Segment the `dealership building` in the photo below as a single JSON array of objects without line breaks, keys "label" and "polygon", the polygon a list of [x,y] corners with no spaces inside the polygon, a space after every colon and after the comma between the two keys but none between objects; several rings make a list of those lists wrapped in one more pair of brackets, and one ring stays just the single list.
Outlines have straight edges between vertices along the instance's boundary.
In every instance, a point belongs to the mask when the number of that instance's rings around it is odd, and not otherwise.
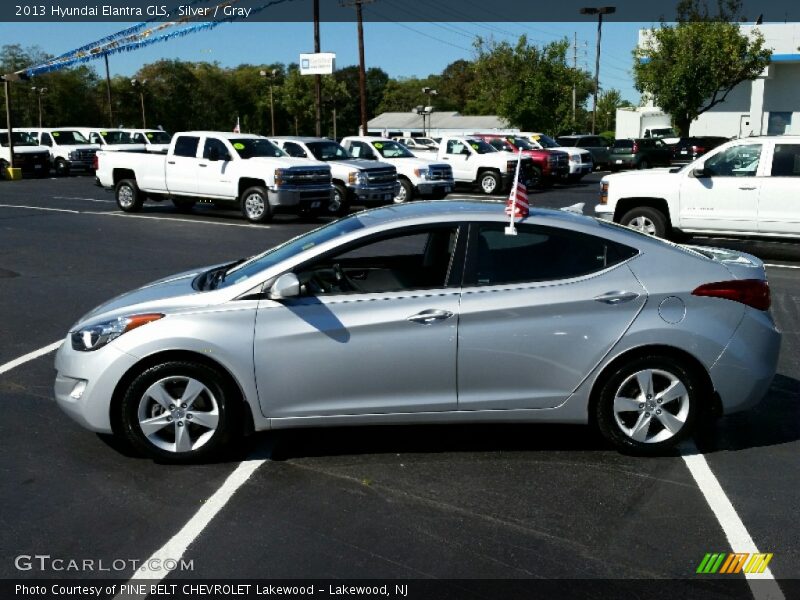
[{"label": "dealership building", "polygon": [[413,112],[388,112],[380,114],[368,122],[368,135],[411,137],[421,136],[440,137],[451,135],[469,135],[475,133],[503,133],[514,134],[519,133],[519,129],[511,127],[506,119],[496,116],[469,116],[461,115],[457,112],[447,111],[440,112],[431,111],[423,113]]}]

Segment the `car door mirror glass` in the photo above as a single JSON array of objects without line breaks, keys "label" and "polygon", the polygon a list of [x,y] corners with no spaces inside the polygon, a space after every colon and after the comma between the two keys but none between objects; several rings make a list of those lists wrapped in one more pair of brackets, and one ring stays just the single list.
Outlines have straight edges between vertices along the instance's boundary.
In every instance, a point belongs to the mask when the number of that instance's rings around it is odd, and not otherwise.
[{"label": "car door mirror glass", "polygon": [[285,273],[277,278],[269,290],[269,298],[273,300],[279,300],[291,298],[299,296],[300,292],[300,283],[296,274],[292,273]]}]

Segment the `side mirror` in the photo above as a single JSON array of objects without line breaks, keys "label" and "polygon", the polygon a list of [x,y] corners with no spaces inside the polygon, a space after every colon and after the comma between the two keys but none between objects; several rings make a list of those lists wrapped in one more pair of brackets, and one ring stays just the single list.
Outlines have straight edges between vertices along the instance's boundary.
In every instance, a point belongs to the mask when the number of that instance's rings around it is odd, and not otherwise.
[{"label": "side mirror", "polygon": [[705,178],[709,176],[709,174],[706,170],[703,163],[692,170],[692,176],[696,178]]},{"label": "side mirror", "polygon": [[269,298],[272,300],[281,300],[299,296],[300,292],[300,283],[298,277],[293,273],[285,273],[277,278],[269,290]]}]

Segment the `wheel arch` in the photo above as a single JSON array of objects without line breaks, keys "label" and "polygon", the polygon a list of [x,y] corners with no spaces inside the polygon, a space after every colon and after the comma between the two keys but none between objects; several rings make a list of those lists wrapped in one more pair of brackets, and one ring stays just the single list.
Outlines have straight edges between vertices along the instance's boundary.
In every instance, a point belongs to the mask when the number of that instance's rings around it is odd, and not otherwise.
[{"label": "wheel arch", "polygon": [[652,197],[626,197],[617,201],[614,214],[614,222],[620,222],[624,214],[635,208],[644,206],[655,209],[663,213],[666,219],[668,228],[671,228],[671,219],[668,202],[664,198]]},{"label": "wheel arch", "polygon": [[263,179],[253,178],[241,178],[238,183],[238,196],[241,197],[244,192],[248,189],[252,187],[262,187],[266,188],[266,184]]},{"label": "wheel arch", "polygon": [[240,383],[226,367],[209,356],[189,350],[167,350],[144,357],[128,369],[115,386],[109,406],[109,415],[112,431],[116,434],[122,431],[121,427],[119,407],[123,399],[126,390],[136,377],[147,369],[163,362],[180,361],[198,363],[218,371],[235,393],[239,404],[242,409],[241,421],[238,425],[238,432],[244,436],[250,434],[255,430],[254,419],[251,406]]},{"label": "wheel arch", "polygon": [[113,182],[115,186],[121,181],[127,179],[133,180],[134,182],[137,181],[136,176],[134,170],[130,169],[115,168],[112,173]]}]

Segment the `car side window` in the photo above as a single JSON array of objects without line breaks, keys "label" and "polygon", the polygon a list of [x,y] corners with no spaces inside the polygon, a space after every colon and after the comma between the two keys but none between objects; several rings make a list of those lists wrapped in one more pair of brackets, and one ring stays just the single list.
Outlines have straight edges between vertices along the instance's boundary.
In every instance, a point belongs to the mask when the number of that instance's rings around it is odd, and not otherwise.
[{"label": "car side window", "polygon": [[230,161],[231,159],[230,153],[225,145],[221,140],[214,138],[207,138],[204,145],[203,156],[204,159],[211,159],[214,154],[217,156],[216,160],[223,161]]},{"label": "car side window", "polygon": [[141,144],[145,144],[146,142],[145,136],[141,133],[136,133],[133,135],[132,142],[134,143]]},{"label": "car side window", "polygon": [[705,161],[704,168],[707,175],[711,177],[730,177],[755,176],[760,160],[763,148],[763,144],[742,144],[730,147],[716,154]]},{"label": "car side window", "polygon": [[567,279],[587,275],[604,269],[636,255],[637,250],[604,238],[560,228],[524,224],[517,226],[518,235],[510,237],[504,233],[505,223],[492,223],[475,224],[471,236],[470,262],[466,284],[483,286]]},{"label": "car side window", "polygon": [[776,144],[773,156],[771,171],[771,176],[778,177],[800,177],[800,144]]},{"label": "car side window", "polygon": [[448,140],[446,151],[447,154],[456,155],[460,155],[469,152],[464,144],[457,140]]},{"label": "car side window", "polygon": [[283,149],[289,156],[294,157],[306,158],[307,155],[304,149],[298,144],[291,142],[286,142],[283,147]]},{"label": "car side window", "polygon": [[174,156],[187,157],[195,158],[199,144],[199,137],[191,136],[179,136],[176,141],[173,152]]},{"label": "car side window", "polygon": [[301,283],[303,295],[309,296],[395,292],[422,289],[437,289],[447,287],[451,268],[456,251],[458,225],[421,228],[394,234],[373,236],[367,241],[348,248],[342,252],[326,256],[301,266],[295,271]]},{"label": "car side window", "polygon": [[374,153],[368,145],[362,142],[352,142],[351,144],[350,155],[354,158],[360,158],[367,159],[374,158]]},{"label": "car side window", "polygon": [[53,143],[51,138],[49,134],[47,133],[42,133],[40,137],[40,144],[45,146],[52,147]]},{"label": "car side window", "polygon": [[104,142],[103,141],[101,137],[98,133],[94,132],[92,132],[89,137],[89,143],[94,144],[101,144]]}]

